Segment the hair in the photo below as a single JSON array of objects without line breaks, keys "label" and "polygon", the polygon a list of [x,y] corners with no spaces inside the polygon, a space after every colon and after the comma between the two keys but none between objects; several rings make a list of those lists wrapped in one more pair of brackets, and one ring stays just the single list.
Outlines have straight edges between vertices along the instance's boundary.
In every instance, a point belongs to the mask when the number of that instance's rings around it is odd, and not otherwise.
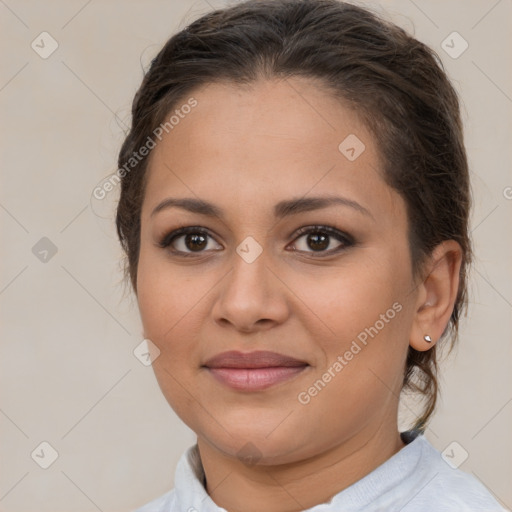
[{"label": "hair", "polygon": [[[468,222],[471,199],[468,167],[457,95],[446,74],[440,58],[434,51],[399,27],[365,8],[336,0],[248,0],[228,7],[207,13],[171,37],[153,60],[133,100],[131,128],[120,150],[118,161],[119,169],[124,168],[174,107],[198,87],[217,82],[248,86],[262,79],[282,79],[300,77],[315,80],[347,105],[354,108],[375,138],[382,163],[384,180],[405,199],[409,225],[409,242],[414,275],[421,275],[424,263],[436,245],[445,240],[456,240],[463,251],[458,290],[451,317],[441,338],[446,339],[451,351],[458,338],[459,317],[467,305],[467,272],[472,253]],[[139,158],[135,169],[122,174],[120,198],[117,207],[116,224],[118,236],[125,254],[125,274],[137,294],[137,271],[140,243],[141,210],[147,177],[148,157]],[[438,343],[426,351],[418,351],[409,346],[404,371],[402,389],[419,395],[425,405],[412,428],[423,432],[435,409],[438,393]]]}]

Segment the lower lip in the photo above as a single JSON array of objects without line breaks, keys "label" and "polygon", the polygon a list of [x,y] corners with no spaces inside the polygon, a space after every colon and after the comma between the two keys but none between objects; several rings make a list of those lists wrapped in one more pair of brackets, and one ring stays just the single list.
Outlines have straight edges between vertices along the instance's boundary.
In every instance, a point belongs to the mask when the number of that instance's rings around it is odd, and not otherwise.
[{"label": "lower lip", "polygon": [[251,369],[243,368],[207,368],[216,379],[234,389],[246,391],[256,391],[265,389],[277,384],[288,380],[305,370],[306,366],[300,366],[298,367],[278,367],[256,368]]}]

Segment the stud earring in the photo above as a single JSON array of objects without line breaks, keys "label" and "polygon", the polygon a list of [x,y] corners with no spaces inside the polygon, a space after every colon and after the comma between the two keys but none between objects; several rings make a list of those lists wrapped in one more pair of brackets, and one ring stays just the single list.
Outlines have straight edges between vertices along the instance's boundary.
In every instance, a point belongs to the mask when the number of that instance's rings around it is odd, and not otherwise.
[{"label": "stud earring", "polygon": [[431,337],[429,335],[425,335],[424,338],[425,341],[429,343],[433,342],[432,341]]}]

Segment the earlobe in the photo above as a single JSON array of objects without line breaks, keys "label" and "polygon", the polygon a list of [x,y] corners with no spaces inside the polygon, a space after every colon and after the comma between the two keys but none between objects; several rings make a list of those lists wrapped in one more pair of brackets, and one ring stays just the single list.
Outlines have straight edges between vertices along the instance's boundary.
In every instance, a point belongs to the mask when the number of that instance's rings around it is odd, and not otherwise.
[{"label": "earlobe", "polygon": [[434,338],[428,334],[424,334],[423,336],[419,335],[412,335],[409,343],[411,347],[418,351],[426,351],[433,347],[437,342],[437,338]]},{"label": "earlobe", "polygon": [[410,346],[419,351],[426,351],[435,345],[444,332],[449,322],[453,310],[457,295],[459,283],[459,275],[462,259],[462,250],[459,244],[453,240],[447,240],[436,246],[425,266],[425,276],[419,286],[417,297],[416,311],[410,333]]}]

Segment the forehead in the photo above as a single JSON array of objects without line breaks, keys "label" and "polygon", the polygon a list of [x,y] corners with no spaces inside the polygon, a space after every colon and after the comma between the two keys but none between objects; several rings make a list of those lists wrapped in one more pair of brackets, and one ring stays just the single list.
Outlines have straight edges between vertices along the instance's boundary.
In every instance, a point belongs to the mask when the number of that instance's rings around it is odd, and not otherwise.
[{"label": "forehead", "polygon": [[[338,157],[338,144],[348,135],[356,133],[372,153],[373,139],[355,111],[335,97],[316,80],[295,77],[286,79],[261,80],[247,85],[239,85],[231,83],[215,83],[200,87],[190,94],[197,100],[197,107],[174,128],[168,142],[177,146],[184,143],[201,148],[201,154],[188,156],[202,158],[206,153],[215,156],[220,150],[237,156],[257,148],[264,149],[266,158],[291,150],[301,149],[316,153],[326,150]],[[180,103],[185,103],[186,97]]]},{"label": "forehead", "polygon": [[[342,103],[317,82],[300,78],[280,80],[264,80],[245,86],[228,83],[215,83],[200,87],[174,106],[173,113],[192,98],[198,103],[193,109],[184,109],[177,123],[163,137],[151,154],[145,202],[143,213],[167,194],[189,197],[193,195],[212,201],[225,201],[263,204],[262,199],[275,203],[284,197],[298,197],[310,193],[319,194],[338,190],[346,196],[358,196],[362,202],[373,202],[378,215],[392,207],[397,199],[382,178],[381,164],[374,139],[354,109]],[[380,195],[380,203],[374,199]]]}]

